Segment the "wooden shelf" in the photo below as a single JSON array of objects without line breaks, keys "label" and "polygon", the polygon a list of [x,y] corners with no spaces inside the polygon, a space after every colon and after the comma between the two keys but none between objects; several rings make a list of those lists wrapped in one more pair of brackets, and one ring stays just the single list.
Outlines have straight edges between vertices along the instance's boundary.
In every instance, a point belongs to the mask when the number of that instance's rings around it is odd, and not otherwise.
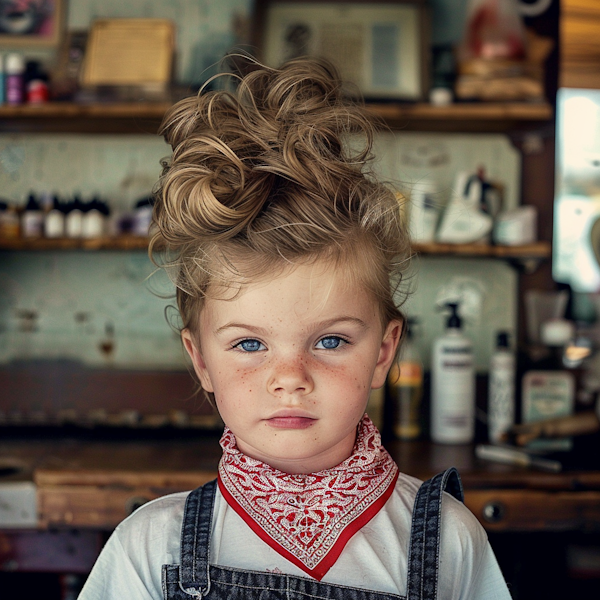
[{"label": "wooden shelf", "polygon": [[0,250],[29,251],[58,251],[81,250],[93,251],[104,250],[147,250],[148,246],[148,239],[143,237],[128,235],[127,236],[95,238],[87,239],[59,238],[54,239],[46,238],[31,239],[19,238],[0,238]]},{"label": "wooden shelf", "polygon": [[417,243],[413,244],[413,249],[417,254],[441,256],[468,257],[496,258],[503,259],[515,259],[519,260],[536,259],[536,260],[550,258],[551,254],[551,244],[548,242],[541,241],[533,244],[518,246],[497,246],[485,244],[451,244],[429,243],[425,244]]},{"label": "wooden shelf", "polygon": [[41,119],[72,118],[78,118],[82,117],[94,119],[132,118],[138,117],[145,118],[161,118],[165,111],[170,107],[171,103],[167,102],[129,102],[88,104],[65,102],[50,102],[45,104],[9,105],[0,105],[0,119],[18,118]]},{"label": "wooden shelf", "polygon": [[[148,238],[128,235],[129,236],[95,238],[91,239],[73,239],[69,238],[51,239],[25,239],[21,238],[11,239],[0,239],[0,250],[36,251],[67,250],[146,250],[148,246]],[[486,244],[460,244],[462,245],[432,243],[428,244],[413,244],[413,250],[418,254],[440,256],[453,256],[510,259],[542,259],[549,258],[551,254],[551,245],[547,242],[539,242],[523,246],[494,246]]]},{"label": "wooden shelf", "polygon": [[[0,132],[61,133],[155,133],[165,112],[170,107],[171,102],[142,102],[83,104],[64,102],[38,105],[0,106]],[[537,127],[553,122],[553,107],[547,103],[460,103],[439,107],[424,103],[413,104],[371,103],[366,105],[371,113],[384,122],[386,126],[397,129],[428,131],[500,132]]]},{"label": "wooden shelf", "polygon": [[552,106],[547,103],[458,103],[447,106],[436,106],[427,103],[411,104],[388,104],[368,105],[369,110],[392,128],[416,131],[481,132],[506,132],[514,130],[535,128],[545,124],[552,124],[554,113]]},{"label": "wooden shelf", "polygon": [[0,106],[0,132],[29,133],[95,133],[156,134],[165,111],[171,106],[171,102],[132,102],[85,104],[65,102],[57,102],[38,105]]}]

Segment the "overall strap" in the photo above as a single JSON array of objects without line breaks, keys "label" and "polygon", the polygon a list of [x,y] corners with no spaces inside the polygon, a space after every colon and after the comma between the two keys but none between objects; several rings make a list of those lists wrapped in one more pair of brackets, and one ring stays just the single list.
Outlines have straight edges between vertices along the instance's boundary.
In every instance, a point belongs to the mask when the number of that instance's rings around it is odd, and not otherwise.
[{"label": "overall strap", "polygon": [[407,600],[436,600],[438,579],[441,523],[442,493],[447,491],[459,500],[463,502],[463,488],[456,468],[452,467],[421,484],[415,499],[411,529],[411,535],[408,558]]},{"label": "overall strap", "polygon": [[183,520],[181,543],[180,586],[187,593],[194,596],[207,596],[210,587],[209,570],[209,545],[214,503],[216,488],[216,479],[194,490],[187,496]]}]

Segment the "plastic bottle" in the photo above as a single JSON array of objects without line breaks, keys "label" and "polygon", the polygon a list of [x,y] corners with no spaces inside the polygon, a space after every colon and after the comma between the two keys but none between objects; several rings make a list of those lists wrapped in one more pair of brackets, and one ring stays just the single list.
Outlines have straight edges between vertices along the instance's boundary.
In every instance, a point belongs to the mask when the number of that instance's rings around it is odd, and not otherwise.
[{"label": "plastic bottle", "polygon": [[20,237],[20,223],[19,216],[15,207],[0,200],[0,238],[9,239],[14,239]]},{"label": "plastic bottle", "polygon": [[447,330],[445,334],[434,341],[432,359],[431,429],[432,440],[436,443],[460,444],[473,442],[474,436],[475,392],[475,374],[472,341],[462,333],[462,322],[459,316],[457,303],[447,303],[451,313],[447,321]]},{"label": "plastic bottle", "polygon": [[391,407],[390,413],[393,433],[396,438],[407,440],[417,439],[421,433],[420,412],[422,396],[423,380],[422,362],[417,348],[414,342],[412,325],[414,321],[409,320],[409,327],[407,331],[407,338],[402,347],[400,358],[392,367],[388,376],[388,384]]},{"label": "plastic bottle", "polygon": [[5,69],[6,103],[13,105],[24,103],[25,83],[24,75],[25,73],[25,63],[22,55],[18,53],[11,53],[6,56]]},{"label": "plastic bottle", "polygon": [[425,243],[434,241],[436,228],[439,215],[439,210],[436,198],[437,189],[435,182],[429,180],[425,180],[415,185],[411,195],[409,217],[409,226],[411,239],[416,242],[421,242]]},{"label": "plastic bottle", "polygon": [[144,237],[149,235],[149,230],[151,225],[153,208],[153,199],[149,197],[147,198],[143,198],[138,201],[135,206],[134,216],[133,233],[135,235]]},{"label": "plastic bottle", "polygon": [[505,332],[498,332],[495,352],[491,355],[489,377],[488,410],[488,434],[490,442],[497,443],[501,441],[501,435],[505,432],[514,424],[515,418],[515,357],[509,346],[509,334]]},{"label": "plastic bottle", "polygon": [[65,222],[65,231],[66,237],[73,238],[80,238],[82,234],[82,226],[83,220],[82,203],[79,197],[75,197],[72,203],[70,203],[69,209],[66,215]]},{"label": "plastic bottle", "polygon": [[101,209],[102,208],[100,203],[95,197],[87,206],[87,210],[83,211],[82,229],[81,233],[83,238],[99,238],[103,236],[105,232],[106,219]]},{"label": "plastic bottle", "polygon": [[21,229],[23,237],[28,238],[33,238],[42,237],[43,233],[43,229],[44,215],[38,202],[34,195],[30,194],[22,215]]},{"label": "plastic bottle", "polygon": [[5,59],[4,54],[0,53],[0,105],[4,104],[5,100]]},{"label": "plastic bottle", "polygon": [[59,198],[54,195],[52,208],[46,213],[45,217],[44,228],[45,236],[48,238],[60,238],[65,236],[65,214],[63,209],[60,204]]},{"label": "plastic bottle", "polygon": [[39,104],[48,102],[49,98],[48,75],[42,68],[38,61],[29,61],[26,63],[25,76],[25,94],[27,103],[34,104]]},{"label": "plastic bottle", "polygon": [[[561,318],[543,321],[540,326],[540,340],[546,348],[546,353],[528,369],[521,379],[521,423],[529,423],[546,419],[564,417],[572,414],[575,407],[576,379],[573,372],[566,368],[564,361],[564,350],[575,336],[575,327],[571,321]],[[570,451],[574,441],[569,437],[549,439],[535,439],[527,445],[531,449],[547,451]]]}]

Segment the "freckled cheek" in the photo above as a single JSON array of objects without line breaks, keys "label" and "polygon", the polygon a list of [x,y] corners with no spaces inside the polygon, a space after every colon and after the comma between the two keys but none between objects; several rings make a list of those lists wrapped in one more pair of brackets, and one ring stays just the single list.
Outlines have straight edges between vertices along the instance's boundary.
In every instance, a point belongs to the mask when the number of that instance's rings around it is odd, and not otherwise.
[{"label": "freckled cheek", "polygon": [[340,375],[340,379],[348,388],[362,392],[366,390],[370,390],[373,371],[371,365],[365,364],[355,364],[343,371]]},{"label": "freckled cheek", "polygon": [[313,371],[313,377],[317,382],[320,380],[324,382],[330,387],[340,391],[346,390],[350,392],[357,390],[363,391],[366,387],[366,374],[367,368],[356,365],[344,366],[325,366],[321,365]]},{"label": "freckled cheek", "polygon": [[236,387],[239,392],[246,393],[251,393],[260,388],[260,384],[261,376],[257,369],[237,369],[233,376],[232,385]]}]

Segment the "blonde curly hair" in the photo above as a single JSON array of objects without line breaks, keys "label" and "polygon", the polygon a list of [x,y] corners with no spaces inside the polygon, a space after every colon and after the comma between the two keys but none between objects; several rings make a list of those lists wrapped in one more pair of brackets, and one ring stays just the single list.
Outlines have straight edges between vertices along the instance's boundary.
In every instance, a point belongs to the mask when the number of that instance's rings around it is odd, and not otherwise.
[{"label": "blonde curly hair", "polygon": [[258,277],[271,276],[289,265],[326,259],[338,267],[344,267],[352,281],[364,285],[378,303],[384,325],[395,319],[404,320],[398,306],[402,301],[397,292],[410,255],[410,242],[398,202],[392,190],[377,180],[369,168],[375,128],[363,106],[346,98],[337,70],[327,61],[300,57],[276,69],[254,63],[255,69],[239,79],[236,91],[206,91],[176,103],[165,116],[160,131],[173,150],[171,159],[163,161],[163,171],[155,190],[154,219],[155,231],[150,244],[150,257],[168,270],[177,287],[177,299],[183,327],[194,331],[206,295],[223,285],[235,288]]}]

